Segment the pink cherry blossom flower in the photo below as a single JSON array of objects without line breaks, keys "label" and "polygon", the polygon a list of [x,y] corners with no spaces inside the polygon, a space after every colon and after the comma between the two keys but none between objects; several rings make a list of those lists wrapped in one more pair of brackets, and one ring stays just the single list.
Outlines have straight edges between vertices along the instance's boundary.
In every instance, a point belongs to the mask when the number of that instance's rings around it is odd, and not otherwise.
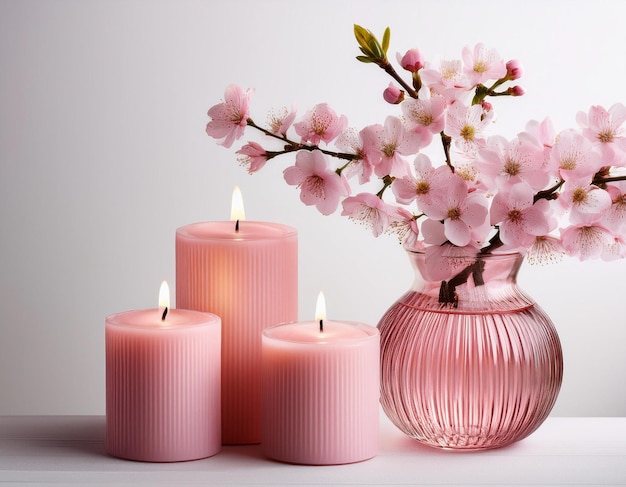
[{"label": "pink cherry blossom flower", "polygon": [[337,139],[334,144],[341,150],[347,153],[354,154],[355,158],[350,163],[342,173],[348,178],[352,178],[354,175],[358,175],[358,180],[361,185],[369,181],[373,173],[374,163],[379,161],[379,154],[373,150],[371,146],[365,147],[361,133],[356,131],[354,128],[348,127]]},{"label": "pink cherry blossom flower", "polygon": [[481,227],[485,221],[488,213],[486,200],[481,194],[473,193],[468,194],[467,184],[462,178],[452,173],[448,180],[445,190],[436,195],[436,204],[430,205],[427,215],[434,220],[443,221],[444,227],[444,233],[448,241],[455,245],[462,247],[468,245],[472,240],[472,227]]},{"label": "pink cherry blossom flower", "polygon": [[343,207],[342,216],[348,216],[350,220],[357,222],[371,229],[374,236],[377,237],[386,231],[390,223],[391,215],[393,211],[390,206],[383,202],[381,198],[371,193],[361,193],[357,195],[345,198],[342,203]]},{"label": "pink cherry blossom flower", "polygon": [[284,136],[295,120],[296,114],[296,108],[293,104],[292,107],[289,111],[286,107],[282,107],[279,111],[272,111],[268,116],[268,124],[270,132],[280,136]]},{"label": "pink cherry blossom flower", "polygon": [[549,235],[545,235],[541,236],[537,236],[534,241],[529,247],[526,256],[527,261],[532,264],[540,264],[555,263],[560,261],[565,253],[561,242],[559,238]]},{"label": "pink cherry blossom flower", "polygon": [[264,148],[255,142],[248,142],[239,150],[235,152],[241,156],[237,158],[242,166],[246,167],[249,173],[252,174],[262,168],[269,158]]},{"label": "pink cherry blossom flower", "polygon": [[421,234],[426,245],[431,246],[440,246],[448,242],[445,232],[445,228],[443,222],[428,218],[421,222]]},{"label": "pink cherry blossom flower", "polygon": [[544,188],[549,181],[549,175],[548,168],[544,166],[544,152],[543,147],[539,146],[535,139],[528,135],[523,133],[509,142],[502,136],[494,136],[486,140],[485,147],[478,152],[476,162],[484,183],[488,186],[497,186],[501,188],[515,184],[521,181],[525,181],[536,191]]},{"label": "pink cherry blossom flower", "polygon": [[545,148],[550,148],[555,144],[556,138],[556,133],[551,120],[547,118],[542,121],[531,120],[526,124],[525,131],[532,136]]},{"label": "pink cherry blossom flower", "polygon": [[208,111],[208,115],[211,119],[206,126],[206,133],[211,137],[217,139],[224,139],[218,143],[225,147],[230,148],[235,140],[238,140],[243,134],[247,125],[247,121],[249,117],[249,105],[253,90],[244,90],[236,85],[229,85],[225,91],[224,102],[213,106]]},{"label": "pink cherry blossom flower", "polygon": [[523,74],[523,68],[521,64],[518,60],[509,60],[506,64],[506,78],[510,80],[515,80],[520,78]]},{"label": "pink cherry blossom flower", "polygon": [[435,94],[431,94],[427,88],[422,88],[419,93],[419,99],[410,98],[402,103],[401,108],[409,129],[417,133],[421,137],[421,147],[428,146],[431,142],[434,134],[438,134],[444,129],[445,123],[445,110],[447,106],[447,102],[442,96]]},{"label": "pink cherry blossom flower", "polygon": [[424,246],[422,242],[418,240],[419,236],[419,231],[416,219],[409,211],[402,207],[389,205],[392,210],[390,214],[390,221],[386,233],[391,234],[395,234],[400,242],[404,245],[406,249],[413,250],[423,250]]},{"label": "pink cherry blossom flower", "polygon": [[371,151],[378,154],[378,160],[372,162],[375,174],[380,177],[388,175],[395,177],[404,177],[408,172],[408,165],[401,155],[408,155],[413,154],[419,150],[421,141],[419,135],[406,129],[400,119],[392,116],[387,116],[384,126],[378,125],[370,125],[360,132],[364,142],[364,147],[367,152]]},{"label": "pink cherry blossom flower", "polygon": [[571,180],[566,182],[558,199],[559,203],[566,209],[570,211],[570,221],[575,224],[588,224],[598,221],[602,214],[607,211],[612,204],[611,197],[607,191],[589,183],[589,179],[582,179],[578,180]]},{"label": "pink cherry blossom flower", "polygon": [[422,70],[421,75],[422,81],[428,86],[430,90],[442,96],[451,104],[456,101],[462,101],[462,98],[469,97],[471,85],[463,71],[463,65],[461,60],[442,60],[439,69],[435,69],[430,67],[426,67]]},{"label": "pink cherry blossom flower", "polygon": [[606,252],[615,244],[615,239],[607,229],[598,224],[594,224],[586,225],[582,224],[569,226],[561,231],[561,240],[564,248],[569,255],[576,257],[581,261],[600,257]]},{"label": "pink cherry blossom flower", "polygon": [[404,91],[400,89],[392,83],[390,83],[387,88],[383,92],[383,97],[386,102],[390,104],[400,104],[404,99]]},{"label": "pink cherry blossom flower", "polygon": [[500,238],[505,245],[511,248],[516,248],[530,245],[536,239],[534,237],[547,235],[551,230],[548,218],[549,212],[549,201],[542,199],[533,204],[534,191],[527,183],[520,182],[505,190],[498,193],[493,199],[490,210],[490,221],[492,225],[499,225]]},{"label": "pink cherry blossom flower", "polygon": [[605,261],[611,261],[619,259],[626,257],[626,242],[623,236],[613,236],[613,240],[605,247],[601,255],[601,259]]},{"label": "pink cherry blossom flower", "polygon": [[516,97],[524,95],[526,91],[525,90],[522,86],[516,85],[512,87],[510,87],[505,91],[508,95]]},{"label": "pink cherry blossom flower", "polygon": [[556,132],[550,119],[547,118],[540,122],[533,119],[526,124],[525,133],[529,136],[533,138],[539,146],[543,147],[543,153],[544,167],[549,168],[549,163],[551,155],[551,150],[556,141]]},{"label": "pink cherry blossom flower", "polygon": [[577,115],[577,120],[579,124],[583,129],[583,135],[593,142],[598,143],[601,149],[605,165],[611,164],[615,161],[616,152],[621,153],[626,150],[626,131],[623,125],[626,120],[626,106],[620,103],[612,105],[608,110],[600,106],[592,106],[588,113],[580,112]]},{"label": "pink cherry blossom flower", "polygon": [[428,246],[425,251],[425,257],[423,267],[420,267],[420,271],[426,280],[433,281],[442,281],[450,279],[464,269],[475,260],[478,249],[471,245],[463,247],[454,246],[448,243],[448,244]]},{"label": "pink cherry blossom flower", "polygon": [[590,141],[574,130],[566,130],[560,134],[551,152],[551,163],[555,170],[563,180],[590,178],[601,168],[600,152],[595,151]]},{"label": "pink cherry blossom flower", "polygon": [[316,145],[322,141],[328,143],[335,139],[342,131],[346,129],[348,121],[344,115],[338,116],[334,110],[326,103],[322,103],[314,106],[312,110],[308,111],[300,122],[294,124],[294,128],[297,134],[301,136],[301,143],[307,142]]},{"label": "pink cherry blossom flower", "polygon": [[445,127],[445,133],[453,138],[455,144],[461,151],[473,154],[484,145],[484,132],[486,128],[491,121],[493,112],[489,112],[485,113],[480,105],[475,105],[467,107],[458,102],[448,108],[446,116]]},{"label": "pink cherry blossom flower", "polygon": [[447,166],[440,166],[434,169],[430,160],[426,154],[421,153],[416,156],[414,163],[415,175],[409,174],[402,178],[396,178],[392,183],[391,188],[395,196],[398,203],[407,205],[416,200],[420,210],[426,212],[430,206],[438,203],[432,198],[440,192],[444,192],[452,173],[451,169]]},{"label": "pink cherry blossom flower", "polygon": [[612,261],[622,259],[626,256],[626,242],[622,236],[612,236],[612,239],[604,247],[600,255],[600,259],[604,261]]},{"label": "pink cherry blossom flower", "polygon": [[402,68],[410,72],[414,73],[418,71],[424,67],[424,61],[421,52],[416,48],[408,50],[402,57],[398,52],[397,57],[398,62]]},{"label": "pink cherry blossom flower", "polygon": [[603,215],[600,221],[606,228],[611,230],[615,234],[626,231],[626,181],[618,181],[607,185],[606,190],[610,196],[612,201],[611,205]]},{"label": "pink cherry blossom flower", "polygon": [[312,152],[300,151],[296,156],[295,165],[287,168],[283,172],[285,181],[290,185],[297,186],[300,190],[300,199],[306,205],[314,205],[323,215],[328,215],[334,212],[337,208],[341,197],[350,193],[349,185],[345,177],[338,175],[329,165],[327,159],[321,151],[313,150]]},{"label": "pink cherry blossom flower", "polygon": [[462,52],[465,73],[468,77],[472,86],[484,83],[489,80],[498,80],[507,76],[507,68],[505,62],[499,55],[495,49],[489,49],[480,43],[475,46],[473,50],[466,46]]}]

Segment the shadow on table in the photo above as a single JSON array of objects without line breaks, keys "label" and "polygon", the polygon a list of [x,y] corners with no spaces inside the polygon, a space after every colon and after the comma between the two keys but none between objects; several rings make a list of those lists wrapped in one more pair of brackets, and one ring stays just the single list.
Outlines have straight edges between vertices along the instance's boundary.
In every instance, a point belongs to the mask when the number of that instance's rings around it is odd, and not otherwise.
[{"label": "shadow on table", "polygon": [[[11,441],[12,453],[28,452],[28,457],[43,457],[56,459],[58,465],[63,463],[62,458],[80,457],[86,460],[105,457],[113,461],[128,461],[111,456],[107,453],[105,445],[106,421],[104,416],[21,416],[12,418],[10,422],[3,426],[2,437]],[[259,444],[254,445],[226,445],[213,457],[191,461],[190,463],[209,461],[213,458],[231,459],[235,461],[242,458],[249,460],[266,461]],[[174,464],[187,462],[171,462]],[[162,464],[167,465],[169,461]],[[145,462],[135,462],[140,464]]]},{"label": "shadow on table", "polygon": [[1,444],[10,445],[10,451],[6,452],[13,457],[21,455],[26,459],[49,458],[53,461],[60,462],[62,456],[99,457],[105,456],[105,417],[97,416],[15,416],[3,421],[0,436]]}]

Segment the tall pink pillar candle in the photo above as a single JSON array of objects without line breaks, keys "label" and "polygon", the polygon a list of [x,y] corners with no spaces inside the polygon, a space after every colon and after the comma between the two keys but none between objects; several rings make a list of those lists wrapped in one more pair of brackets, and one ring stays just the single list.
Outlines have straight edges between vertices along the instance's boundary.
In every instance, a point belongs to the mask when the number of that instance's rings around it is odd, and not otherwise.
[{"label": "tall pink pillar candle", "polygon": [[262,428],[262,450],[269,458],[294,464],[327,465],[353,463],[374,457],[378,453],[379,433],[379,336],[377,328],[357,323],[325,321],[323,333],[319,331],[318,322],[289,323],[264,330],[262,340],[263,373]]},{"label": "tall pink pillar candle", "polygon": [[222,317],[222,444],[251,444],[260,442],[261,360],[261,331],[266,327],[297,319],[297,265],[297,231],[284,225],[243,220],[238,225],[233,221],[196,223],[179,228],[176,233],[176,273],[177,307],[212,312]]},{"label": "tall pink pillar candle", "polygon": [[106,449],[109,454],[126,459],[154,462],[169,462],[193,460],[212,456],[221,449],[220,395],[221,391],[221,327],[220,318],[212,314],[172,308],[162,320],[163,309],[151,309],[114,314],[106,318],[105,327],[106,357]]}]

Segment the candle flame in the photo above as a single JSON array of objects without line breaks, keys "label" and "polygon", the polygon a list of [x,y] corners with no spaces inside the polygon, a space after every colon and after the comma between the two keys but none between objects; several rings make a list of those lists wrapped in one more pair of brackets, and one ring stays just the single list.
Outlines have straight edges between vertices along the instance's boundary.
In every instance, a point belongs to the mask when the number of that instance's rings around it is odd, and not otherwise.
[{"label": "candle flame", "polygon": [[316,304],[315,319],[316,322],[326,320],[326,306],[324,294],[321,291],[318,295]]},{"label": "candle flame", "polygon": [[235,186],[232,196],[231,213],[231,221],[240,221],[245,220],[245,214],[243,201],[241,192],[238,186]]},{"label": "candle flame", "polygon": [[159,292],[159,308],[161,309],[170,307],[170,296],[169,287],[165,279],[161,284]]}]

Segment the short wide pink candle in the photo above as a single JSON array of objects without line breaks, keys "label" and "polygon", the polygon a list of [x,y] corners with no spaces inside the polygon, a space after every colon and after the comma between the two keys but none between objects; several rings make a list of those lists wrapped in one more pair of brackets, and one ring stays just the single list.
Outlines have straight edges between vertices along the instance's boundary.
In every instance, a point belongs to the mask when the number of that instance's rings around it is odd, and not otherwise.
[{"label": "short wide pink candle", "polygon": [[262,449],[265,455],[273,459],[294,464],[325,465],[352,463],[372,458],[377,454],[379,445],[379,334],[377,328],[357,323],[325,321],[322,333],[317,322],[286,323],[263,331],[262,342],[263,373],[262,430]]},{"label": "short wide pink candle", "polygon": [[193,460],[212,456],[221,449],[220,411],[221,351],[221,327],[220,318],[212,314],[186,310],[173,309],[168,312],[166,318],[162,321],[162,308],[114,314],[106,318],[105,330],[106,352],[106,449],[109,454],[126,459],[154,462],[169,462]]},{"label": "short wide pink candle", "polygon": [[297,319],[298,295],[298,270],[297,231],[291,227],[279,224],[244,220],[237,224],[233,221],[194,223],[176,230],[176,273],[177,307],[212,312],[222,318],[222,444],[251,444],[260,442],[261,372],[261,331],[266,327]]}]

